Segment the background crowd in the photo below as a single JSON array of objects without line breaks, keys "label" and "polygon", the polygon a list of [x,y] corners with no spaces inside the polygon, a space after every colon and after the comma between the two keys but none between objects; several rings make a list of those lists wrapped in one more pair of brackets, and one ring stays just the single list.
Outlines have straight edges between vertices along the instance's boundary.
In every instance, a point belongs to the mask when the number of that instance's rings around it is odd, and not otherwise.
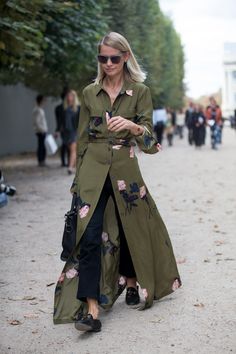
[{"label": "background crowd", "polygon": [[[156,107],[153,111],[153,130],[159,143],[162,144],[164,139],[166,139],[168,146],[173,146],[175,137],[184,138],[184,129],[187,129],[187,139],[189,144],[194,146],[198,149],[205,145],[207,132],[207,127],[209,127],[210,133],[211,148],[216,151],[222,142],[223,119],[221,109],[214,97],[210,97],[208,107],[190,101],[187,109],[181,109],[175,110],[168,107]],[[80,105],[76,91],[64,87],[61,97],[61,103],[55,107],[55,111],[56,129],[54,135],[55,139],[61,138],[60,149],[61,167],[68,167],[68,174],[75,173],[76,157],[76,138],[79,119]],[[33,123],[36,136],[38,140],[37,157],[39,166],[45,166],[46,154],[45,140],[48,133],[48,126],[47,121],[43,107],[45,100],[44,96],[38,95],[36,98],[36,105],[33,111]]]},{"label": "background crowd", "polygon": [[212,149],[217,150],[222,141],[223,118],[220,106],[217,103],[214,97],[210,97],[208,106],[204,107],[199,104],[191,102],[186,110],[180,109],[176,111],[169,108],[157,107],[153,112],[153,121],[154,131],[159,142],[162,143],[163,138],[166,137],[169,146],[173,145],[174,136],[178,135],[181,140],[185,136],[183,135],[184,127],[186,127],[188,132],[188,141],[190,145],[194,145],[198,148],[205,144],[206,138],[206,129],[209,125],[211,137],[211,145]]}]

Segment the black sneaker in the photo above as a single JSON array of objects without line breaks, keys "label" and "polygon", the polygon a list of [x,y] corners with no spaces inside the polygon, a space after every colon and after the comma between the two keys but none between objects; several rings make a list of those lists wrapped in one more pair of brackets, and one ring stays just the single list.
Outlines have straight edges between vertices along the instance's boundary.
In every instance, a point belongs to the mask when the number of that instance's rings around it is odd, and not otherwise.
[{"label": "black sneaker", "polygon": [[86,316],[79,320],[75,322],[75,328],[80,331],[97,332],[101,331],[101,326],[102,328],[101,321],[97,319],[93,319],[93,317],[91,314],[87,314]]},{"label": "black sneaker", "polygon": [[140,298],[138,290],[138,286],[137,289],[133,288],[134,287],[129,287],[128,289],[127,287],[126,298],[126,304],[129,305],[136,305],[140,303]]}]

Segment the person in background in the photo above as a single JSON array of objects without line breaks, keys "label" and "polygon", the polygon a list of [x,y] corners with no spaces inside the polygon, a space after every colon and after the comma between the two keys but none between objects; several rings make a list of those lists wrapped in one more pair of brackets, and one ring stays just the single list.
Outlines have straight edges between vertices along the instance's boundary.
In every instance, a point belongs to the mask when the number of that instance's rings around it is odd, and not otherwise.
[{"label": "person in background", "polygon": [[194,104],[193,102],[189,102],[189,106],[185,113],[185,125],[187,126],[188,130],[188,141],[191,146],[193,142],[193,120]]},{"label": "person in background", "polygon": [[157,141],[158,141],[160,145],[162,142],[164,130],[167,119],[167,113],[165,108],[161,107],[153,110],[153,128],[156,135]]},{"label": "person in background", "polygon": [[64,115],[62,131],[63,131],[63,142],[67,147],[69,151],[69,157],[68,174],[71,174],[75,172],[76,158],[76,142],[77,130],[79,119],[79,113],[80,109],[78,97],[74,90],[69,90],[64,100]]},{"label": "person in background", "polygon": [[43,106],[45,99],[43,95],[37,95],[36,100],[36,106],[34,107],[32,115],[33,115],[33,124],[34,130],[38,140],[37,154],[38,164],[39,166],[43,167],[45,166],[46,154],[45,141],[46,135],[48,131],[48,127],[46,118]]},{"label": "person in background", "polygon": [[221,110],[214,97],[210,97],[210,104],[207,108],[205,113],[207,120],[209,127],[210,125],[211,133],[211,143],[212,149],[217,150],[217,144],[220,144],[222,141],[222,129],[223,127],[222,114]]},{"label": "person in background", "polygon": [[68,88],[64,88],[61,95],[62,102],[58,105],[57,105],[55,109],[56,125],[55,138],[57,138],[60,134],[62,142],[62,143],[60,151],[61,162],[61,166],[64,167],[68,167],[69,155],[68,147],[67,146],[64,141],[63,130],[64,110],[64,100],[66,95],[69,90]]},{"label": "person in background", "polygon": [[185,123],[185,115],[183,111],[183,109],[181,109],[177,111],[176,118],[177,134],[179,135],[180,139],[183,139],[183,131]]},{"label": "person in background", "polygon": [[169,147],[173,145],[173,141],[175,126],[175,113],[169,108],[167,108],[167,119],[165,129],[166,134]]},{"label": "person in background", "polygon": [[205,142],[205,130],[206,120],[205,116],[203,112],[203,109],[201,105],[197,104],[193,113],[193,140],[195,144],[196,148],[200,148]]}]

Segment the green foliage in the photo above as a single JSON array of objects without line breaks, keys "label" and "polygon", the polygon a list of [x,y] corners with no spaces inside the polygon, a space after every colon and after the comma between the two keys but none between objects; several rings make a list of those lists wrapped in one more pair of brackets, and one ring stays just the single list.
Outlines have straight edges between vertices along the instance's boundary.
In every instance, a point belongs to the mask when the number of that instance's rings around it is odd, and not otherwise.
[{"label": "green foliage", "polygon": [[106,17],[102,15],[102,11],[105,6],[101,0],[98,5],[97,0],[69,1],[37,0],[32,2],[20,0],[13,0],[9,1],[1,1],[0,6],[0,10],[3,15],[0,21],[0,61],[2,69],[0,76],[1,83],[13,83],[19,81],[23,81],[26,85],[41,91],[47,94],[58,95],[65,84],[68,83],[78,90],[90,79],[95,76],[96,70],[96,45],[98,41],[104,34],[107,30]]},{"label": "green foliage", "polygon": [[[182,107],[183,103],[184,89],[183,83],[184,75],[184,57],[183,50],[180,39],[174,28],[170,19],[164,16],[159,7],[158,1],[154,0],[142,1],[144,0],[121,0],[118,2],[115,0],[109,0],[109,6],[105,11],[105,15],[110,15],[109,23],[109,29],[115,31],[119,32],[127,38],[131,44],[134,52],[142,66],[148,74],[146,83],[151,89],[154,106],[168,106],[176,109]],[[126,16],[116,16],[121,11]]]},{"label": "green foliage", "polygon": [[154,106],[169,106],[173,108],[181,107],[184,94],[183,80],[184,76],[184,56],[180,38],[176,32],[170,19],[162,14],[157,0],[99,0],[73,0],[69,1],[57,0],[36,0],[32,1],[20,0],[0,0],[0,9],[2,16],[0,20],[0,61],[1,65],[0,82],[5,83],[14,83],[20,81],[33,88],[46,94],[58,95],[65,84],[69,85],[79,91],[96,76],[96,48],[98,40],[109,30],[116,31],[124,35],[129,41],[140,63],[148,74],[146,83],[151,89]]}]

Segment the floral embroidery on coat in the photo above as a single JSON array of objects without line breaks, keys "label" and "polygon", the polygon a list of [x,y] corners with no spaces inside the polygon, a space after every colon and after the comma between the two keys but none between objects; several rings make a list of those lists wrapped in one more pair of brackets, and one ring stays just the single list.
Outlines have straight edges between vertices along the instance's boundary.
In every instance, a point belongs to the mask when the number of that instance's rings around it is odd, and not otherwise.
[{"label": "floral embroidery on coat", "polygon": [[65,278],[65,273],[61,273],[61,274],[58,280],[59,283],[63,283],[63,282]]},{"label": "floral embroidery on coat", "polygon": [[80,218],[82,218],[86,217],[89,211],[90,207],[90,205],[88,204],[86,204],[79,209],[79,214]]},{"label": "floral embroidery on coat", "polygon": [[139,188],[136,182],[130,184],[130,190],[129,194],[126,188],[126,184],[124,180],[118,180],[117,182],[119,191],[123,198],[126,204],[126,211],[128,211],[130,213],[133,207],[137,207],[137,204],[134,202],[139,198],[138,194],[136,194],[139,190]]},{"label": "floral embroidery on coat", "polygon": [[100,126],[98,125],[102,124],[103,120],[102,117],[93,117],[93,123],[95,127]]},{"label": "floral embroidery on coat", "polygon": [[124,180],[118,180],[117,182],[119,191],[123,191],[126,190],[126,185]]},{"label": "floral embroidery on coat", "polygon": [[72,268],[68,270],[65,274],[67,279],[71,279],[77,276],[78,276],[78,271],[74,268]]},{"label": "floral embroidery on coat", "polygon": [[113,144],[112,149],[119,150],[120,150],[123,145],[114,145]]},{"label": "floral embroidery on coat", "polygon": [[172,290],[174,291],[178,289],[181,285],[181,283],[179,279],[177,278],[176,278],[173,283],[172,286]]},{"label": "floral embroidery on coat", "polygon": [[134,158],[135,154],[134,150],[134,146],[131,146],[130,149],[129,154],[130,152],[130,158]]},{"label": "floral embroidery on coat", "polygon": [[144,199],[147,193],[146,191],[146,187],[145,186],[141,186],[139,190],[140,194],[140,198],[143,199]]},{"label": "floral embroidery on coat", "polygon": [[133,96],[133,90],[126,90],[126,94],[129,96]]},{"label": "floral embroidery on coat", "polygon": [[115,252],[117,252],[118,248],[117,246],[113,244],[109,238],[109,235],[105,232],[103,232],[102,235],[102,241],[103,241],[102,245],[102,249],[103,255],[109,254],[114,256]]}]

